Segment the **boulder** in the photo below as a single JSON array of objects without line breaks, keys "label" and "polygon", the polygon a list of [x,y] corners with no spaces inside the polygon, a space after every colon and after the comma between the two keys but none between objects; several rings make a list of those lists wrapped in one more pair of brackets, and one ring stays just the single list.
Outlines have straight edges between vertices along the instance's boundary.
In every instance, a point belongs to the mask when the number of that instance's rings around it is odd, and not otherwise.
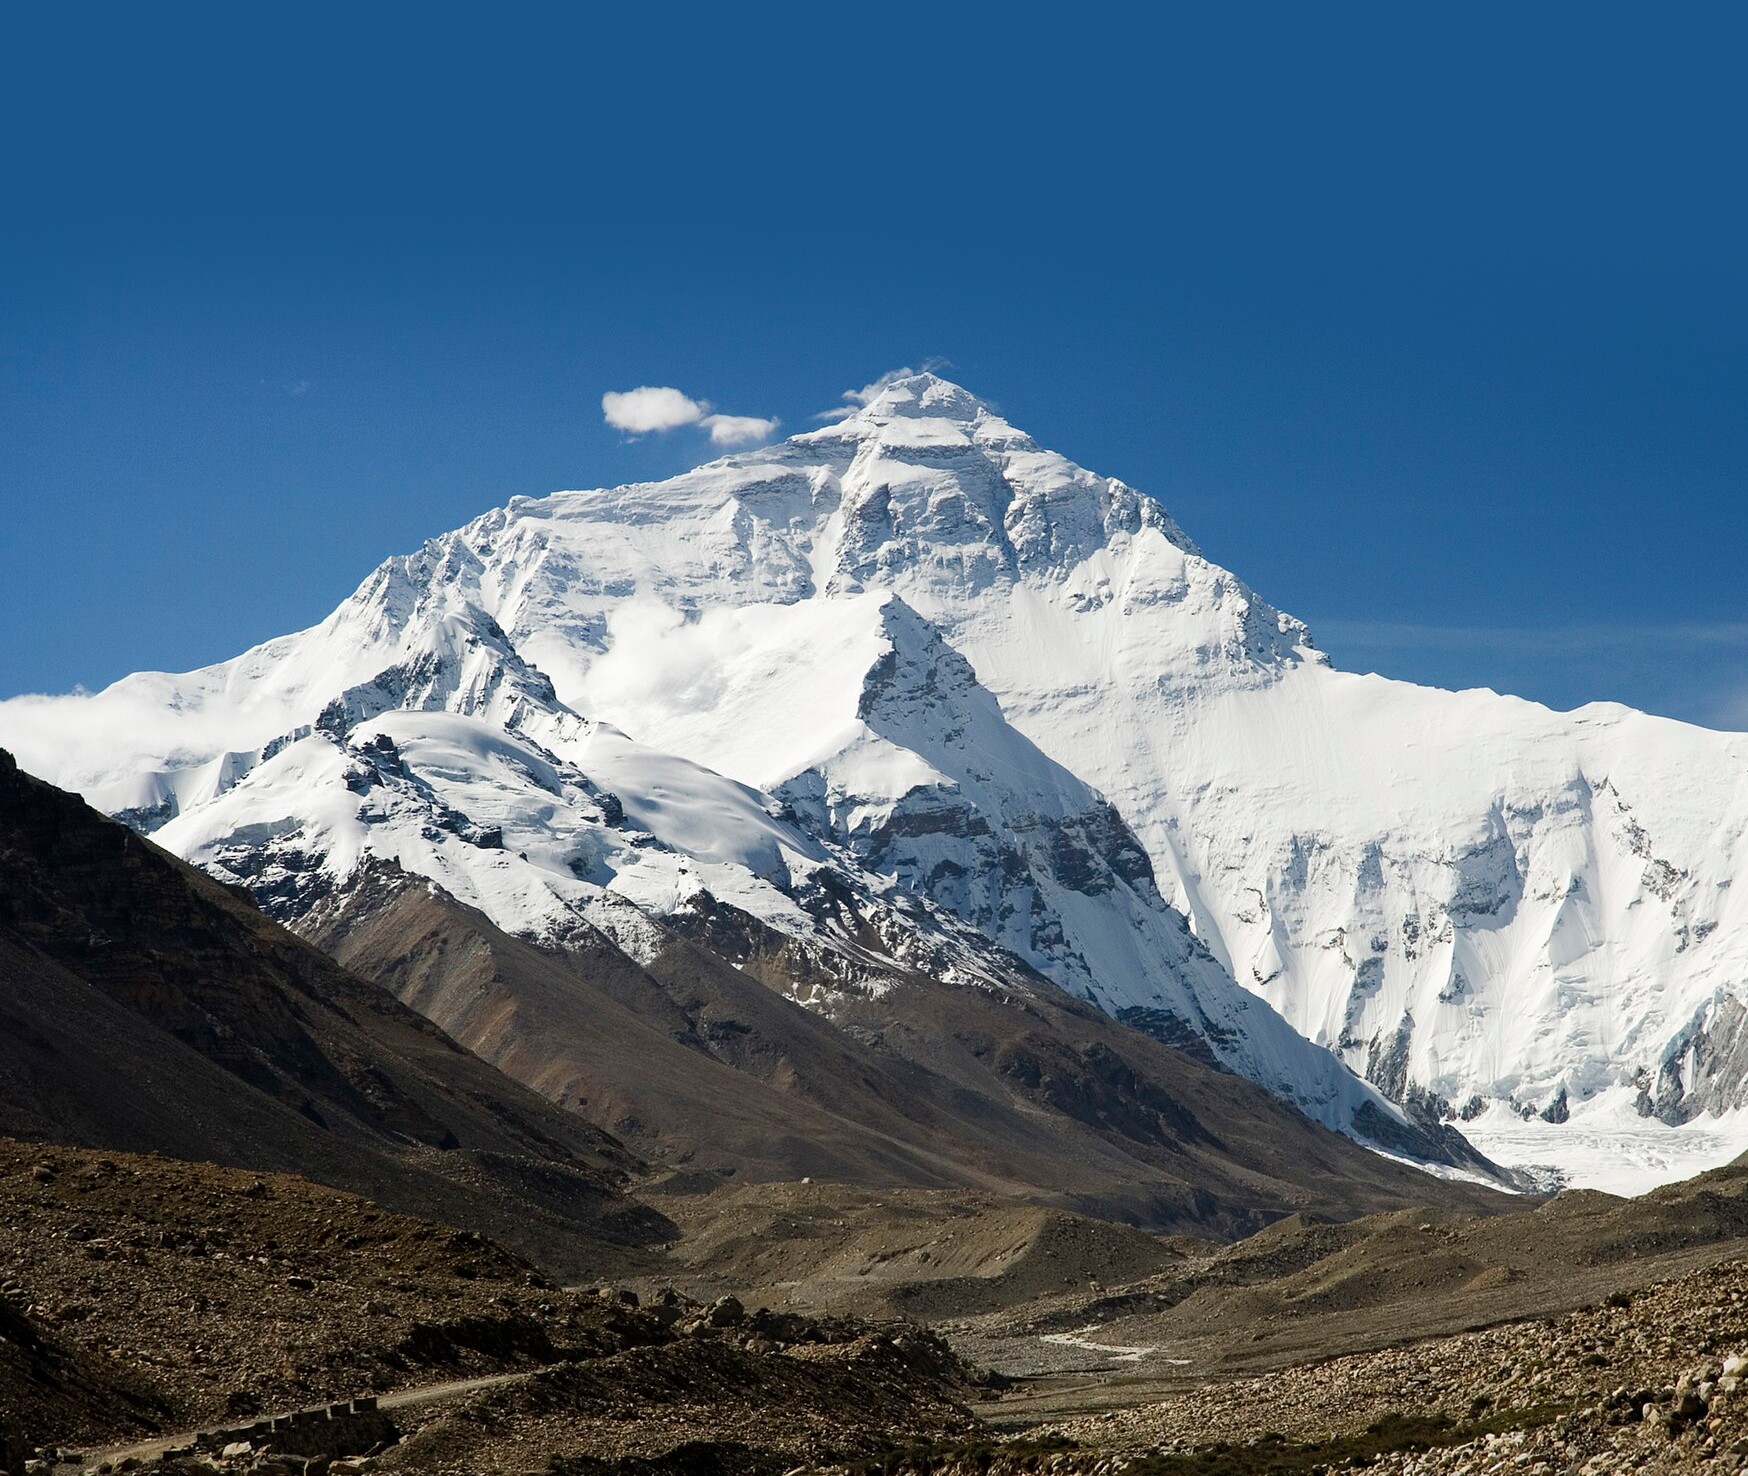
[{"label": "boulder", "polygon": [[710,1306],[706,1315],[707,1323],[714,1328],[738,1326],[744,1319],[745,1311],[742,1303],[731,1294],[720,1298]]}]

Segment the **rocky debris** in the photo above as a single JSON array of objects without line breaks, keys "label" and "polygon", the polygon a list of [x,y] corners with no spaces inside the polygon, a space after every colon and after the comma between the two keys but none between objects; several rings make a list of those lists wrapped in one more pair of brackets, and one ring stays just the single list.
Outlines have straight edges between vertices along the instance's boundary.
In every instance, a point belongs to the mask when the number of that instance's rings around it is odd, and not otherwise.
[{"label": "rocky debris", "polygon": [[[1198,1387],[1146,1406],[1061,1421],[1042,1432],[1063,1443],[1048,1465],[965,1465],[982,1473],[1043,1469],[1074,1473],[1131,1470],[1146,1473],[1308,1471],[1313,1454],[1327,1452],[1332,1471],[1356,1462],[1392,1476],[1483,1476],[1487,1473],[1598,1476],[1619,1471],[1748,1470],[1748,1262],[1725,1262],[1561,1317],[1514,1324]],[[947,1476],[956,1466],[914,1464],[889,1468]]]},{"label": "rocky debris", "polygon": [[[848,1319],[814,1319],[756,1307],[731,1326],[711,1324],[707,1307],[671,1292],[659,1302],[691,1331],[667,1331],[656,1341],[588,1355],[573,1350],[564,1361],[506,1381],[455,1392],[430,1404],[397,1407],[398,1431],[376,1410],[337,1405],[204,1433],[194,1442],[144,1463],[115,1459],[98,1470],[142,1470],[190,1476],[342,1476],[356,1472],[486,1473],[546,1470],[560,1476],[594,1476],[598,1473],[777,1472],[803,1459],[869,1454],[930,1437],[962,1436],[975,1427],[962,1402],[980,1383],[938,1336],[905,1325],[877,1329]],[[585,1297],[629,1309],[632,1293],[610,1287]],[[635,1314],[662,1326],[654,1311]]]},{"label": "rocky debris", "polygon": [[1005,1476],[1049,1472],[1064,1476],[1304,1476],[1361,1468],[1399,1476],[1607,1476],[1620,1472],[1748,1471],[1748,1263],[1727,1261],[1555,1318],[1538,1319],[1197,1386],[1143,1406],[1091,1414],[1032,1429],[1020,1437],[937,1442],[884,1453],[876,1460],[839,1460],[797,1465],[795,1476]]},{"label": "rocky debris", "polygon": [[400,1440],[400,1433],[391,1418],[380,1410],[375,1395],[306,1408],[244,1426],[197,1434],[190,1454],[199,1453],[234,1461],[259,1455],[341,1458],[374,1456]]},{"label": "rocky debris", "polygon": [[0,1141],[0,1297],[25,1319],[46,1350],[33,1355],[80,1367],[93,1392],[86,1399],[46,1402],[20,1359],[28,1349],[22,1335],[0,1343],[0,1408],[26,1419],[32,1441],[99,1441],[250,1419],[317,1400],[543,1364],[571,1349],[588,1355],[666,1336],[664,1326],[629,1307],[554,1288],[532,1265],[483,1237],[395,1214],[359,1198],[300,1180],[148,1157]]},{"label": "rocky debris", "polygon": [[376,1458],[400,1442],[401,1432],[371,1397],[296,1410],[244,1426],[196,1434],[191,1441],[148,1459],[128,1455],[96,1463],[97,1476],[136,1471],[162,1473],[168,1476],[300,1476],[346,1476],[372,1469]]},{"label": "rocky debris", "polygon": [[[1399,1212],[1340,1223],[1297,1214],[1229,1246],[1174,1240],[1175,1256],[1151,1275],[1099,1278],[1106,1290],[1096,1293],[1083,1284],[1031,1300],[1014,1298],[983,1315],[935,1301],[931,1320],[949,1319],[956,1346],[969,1358],[1020,1376],[1094,1367],[1100,1355],[1053,1335],[1088,1333],[1095,1344],[1154,1349],[1136,1371],[1173,1384],[1242,1377],[1317,1357],[1326,1359],[1391,1346],[1409,1326],[1422,1338],[1455,1335],[1470,1329],[1565,1314],[1741,1254],[1748,1231],[1748,1166],[1733,1165],[1632,1200],[1575,1190],[1515,1213],[1469,1218],[1433,1210]],[[888,1298],[892,1309],[915,1316],[926,1308],[907,1293]]]},{"label": "rocky debris", "polygon": [[34,1453],[28,1444],[22,1431],[12,1418],[0,1412],[0,1476],[24,1476],[26,1459]]},{"label": "rocky debris", "polygon": [[977,1383],[939,1338],[916,1329],[880,1330],[788,1317],[759,1309],[735,1329],[702,1326],[673,1342],[561,1366],[482,1393],[430,1423],[381,1460],[382,1469],[456,1476],[547,1469],[559,1476],[654,1476],[658,1473],[777,1473],[805,1463],[869,1456],[927,1438],[964,1437],[978,1427],[962,1403]]},{"label": "rocky debris", "polygon": [[[51,1444],[159,1437],[85,1462],[100,1469],[261,1476],[339,1476],[363,1470],[522,1472],[550,1461],[664,1460],[679,1447],[744,1449],[748,1471],[882,1449],[969,1428],[965,1403],[985,1386],[939,1336],[914,1325],[750,1307],[731,1294],[700,1301],[667,1286],[643,1296],[623,1286],[557,1288],[528,1263],[482,1236],[411,1219],[301,1180],[169,1160],[0,1141],[0,1411],[24,1411],[14,1463],[52,1472],[59,1458]],[[52,1348],[66,1369],[100,1365],[144,1392],[131,1403],[94,1380],[90,1399],[48,1407],[25,1400],[34,1367],[12,1369],[13,1351]],[[373,1393],[427,1390],[430,1399],[379,1410]],[[195,1431],[166,1452],[161,1432]]]},{"label": "rocky debris", "polygon": [[552,1349],[559,1362],[504,1380],[443,1392],[431,1403],[399,1406],[392,1425],[371,1398],[203,1431],[185,1445],[144,1460],[115,1454],[95,1468],[102,1472],[145,1471],[200,1476],[336,1476],[373,1470],[431,1473],[572,1472],[780,1471],[801,1460],[870,1454],[925,1438],[961,1436],[976,1426],[963,1404],[979,1392],[985,1377],[962,1364],[942,1338],[919,1328],[744,1308],[729,1297],[707,1305],[668,1290],[643,1310],[630,1290],[607,1288],[576,1293],[578,1302],[614,1313],[592,1345]]},{"label": "rocky debris", "polygon": [[[26,1288],[16,1279],[0,1273],[0,1476],[13,1476],[13,1469],[27,1458],[44,1430],[71,1430],[102,1419],[131,1419],[147,1426],[167,1416],[168,1404],[128,1369],[103,1351],[72,1345],[35,1315],[39,1310],[28,1300]],[[7,1211],[0,1205],[0,1224]]]}]

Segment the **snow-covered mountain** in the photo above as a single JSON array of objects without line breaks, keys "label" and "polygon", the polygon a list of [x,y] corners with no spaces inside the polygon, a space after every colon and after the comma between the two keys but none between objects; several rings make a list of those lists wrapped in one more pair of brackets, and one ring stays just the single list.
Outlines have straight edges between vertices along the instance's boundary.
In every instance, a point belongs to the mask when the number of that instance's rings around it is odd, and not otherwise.
[{"label": "snow-covered mountain", "polygon": [[[552,939],[586,926],[622,939],[707,895],[844,962],[904,959],[975,988],[1024,968],[1264,1082],[1334,1126],[1386,1141],[1412,1118],[1450,1117],[1501,1160],[1561,1165],[1581,1180],[1627,1184],[1732,1156],[1747,1144],[1741,907],[1748,741],[1604,706],[1563,714],[1486,692],[1447,693],[1334,670],[1299,624],[1204,558],[1156,501],[1044,450],[958,386],[924,374],[899,380],[840,423],[655,484],[520,499],[381,567],[324,623],[188,676],[136,675],[96,695],[0,703],[0,738],[24,763],[298,918],[370,856],[391,858],[515,931]],[[828,899],[856,897],[854,929]]]}]

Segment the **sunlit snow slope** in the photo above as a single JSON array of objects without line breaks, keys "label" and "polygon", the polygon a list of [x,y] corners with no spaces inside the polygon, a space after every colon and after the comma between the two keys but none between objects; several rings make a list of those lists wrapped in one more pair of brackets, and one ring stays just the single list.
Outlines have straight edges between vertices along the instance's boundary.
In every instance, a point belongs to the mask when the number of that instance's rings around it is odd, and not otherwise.
[{"label": "sunlit snow slope", "polygon": [[1281,1024],[1278,1014],[1423,1118],[1447,1114],[1504,1160],[1563,1165],[1581,1182],[1635,1184],[1748,1147],[1742,906],[1748,741],[1604,706],[1563,714],[1486,692],[1446,693],[1333,670],[1302,627],[1204,559],[1158,503],[1042,449],[962,389],[926,374],[899,380],[844,422],[659,483],[521,499],[382,567],[324,624],[189,676],[136,675],[97,695],[0,703],[0,739],[33,771],[82,793],[196,860],[298,906],[369,851],[390,856],[524,933],[562,933],[567,919],[658,915],[703,890],[797,935],[824,926],[806,899],[822,874],[847,877],[950,971],[997,970],[969,933],[1145,1027],[1195,1031],[1215,1054],[1344,1128],[1377,1100]]}]

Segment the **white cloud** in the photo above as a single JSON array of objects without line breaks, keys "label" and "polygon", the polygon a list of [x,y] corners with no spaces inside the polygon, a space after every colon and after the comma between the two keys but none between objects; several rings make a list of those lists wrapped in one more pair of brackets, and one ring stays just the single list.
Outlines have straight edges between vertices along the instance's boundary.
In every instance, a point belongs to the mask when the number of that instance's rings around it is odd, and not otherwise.
[{"label": "white cloud", "polygon": [[747,445],[770,438],[781,424],[777,418],[715,413],[710,401],[693,399],[674,387],[641,386],[628,391],[604,393],[601,401],[606,424],[633,436],[671,431],[694,425],[707,431],[713,444],[724,447]]},{"label": "white cloud", "polygon": [[870,402],[885,388],[896,380],[910,376],[918,371],[907,366],[888,371],[875,380],[858,389],[847,390],[841,395],[846,404],[819,413],[813,417],[816,421],[831,422],[845,419]]},{"label": "white cloud", "polygon": [[842,396],[845,404],[816,414],[812,419],[822,422],[835,422],[846,418],[871,402],[888,386],[897,380],[910,377],[920,372],[930,372],[953,367],[950,360],[936,356],[932,356],[922,361],[921,370],[907,366],[893,369],[860,388],[845,391]]},{"label": "white cloud", "polygon": [[707,712],[719,704],[723,689],[723,653],[707,634],[702,622],[687,622],[680,613],[654,597],[636,597],[619,606],[608,618],[609,649],[590,666],[584,686],[591,712],[611,711],[630,721],[650,710],[675,709],[690,712]]},{"label": "white cloud", "polygon": [[709,414],[700,419],[699,424],[708,430],[713,444],[725,447],[750,444],[767,439],[774,434],[780,423],[776,417],[766,418],[717,414]]},{"label": "white cloud", "polygon": [[878,396],[880,392],[897,380],[914,376],[918,371],[908,366],[892,369],[858,390],[851,390],[844,392],[843,399],[855,406],[865,406]]},{"label": "white cloud", "polygon": [[667,431],[699,423],[709,410],[708,404],[694,400],[672,387],[641,386],[628,391],[604,393],[602,397],[603,414],[608,425],[633,435]]}]

